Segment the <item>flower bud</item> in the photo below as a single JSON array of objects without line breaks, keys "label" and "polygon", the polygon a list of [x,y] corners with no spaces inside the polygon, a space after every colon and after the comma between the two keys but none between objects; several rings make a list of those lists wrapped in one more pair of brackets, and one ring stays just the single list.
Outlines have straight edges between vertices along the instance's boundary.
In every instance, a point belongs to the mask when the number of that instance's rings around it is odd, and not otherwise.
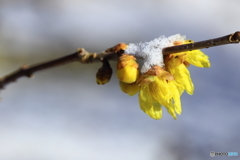
[{"label": "flower bud", "polygon": [[102,66],[98,71],[96,75],[96,80],[97,84],[102,85],[106,84],[111,79],[112,73],[112,69],[108,61],[106,60],[104,60]]},{"label": "flower bud", "polygon": [[132,83],[136,81],[140,74],[140,71],[138,69],[138,63],[136,62],[136,58],[134,56],[126,54],[122,54],[119,58],[119,60],[117,64],[117,76],[120,81],[127,83]]}]

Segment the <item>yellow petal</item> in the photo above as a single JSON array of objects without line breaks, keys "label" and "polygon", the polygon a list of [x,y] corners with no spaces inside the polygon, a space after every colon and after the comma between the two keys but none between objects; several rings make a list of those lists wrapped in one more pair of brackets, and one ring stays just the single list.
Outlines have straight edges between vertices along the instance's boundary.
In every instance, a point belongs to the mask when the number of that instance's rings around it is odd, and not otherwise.
[{"label": "yellow petal", "polygon": [[188,70],[184,64],[179,62],[182,61],[176,57],[174,57],[170,59],[167,64],[167,67],[169,71],[174,77],[175,81],[178,83],[179,91],[183,90],[181,89],[183,88],[188,94],[192,95],[194,90],[194,86],[190,77],[190,74]]},{"label": "yellow petal", "polygon": [[130,96],[132,96],[139,92],[140,88],[135,82],[130,84],[128,83],[126,83],[119,81],[119,84],[122,91]]},{"label": "yellow petal", "polygon": [[146,86],[142,86],[140,91],[139,94],[139,100],[140,108],[147,114],[152,118],[157,120],[158,119],[162,118],[162,112],[161,105],[153,98],[149,92],[148,87]]},{"label": "yellow petal", "polygon": [[151,95],[163,105],[167,104],[167,102],[168,104],[171,98],[171,93],[169,92],[169,88],[167,83],[166,81],[161,79],[162,78],[155,78],[157,79],[153,82],[149,84],[149,90]]},{"label": "yellow petal", "polygon": [[175,82],[174,81],[170,81],[169,83],[168,81],[170,91],[172,92],[172,96],[174,101],[174,108],[177,114],[178,113],[180,115],[182,110],[181,109],[181,101],[180,99],[181,93],[179,93],[179,91],[177,87]]},{"label": "yellow petal", "polygon": [[206,68],[210,67],[210,62],[208,58],[210,58],[201,51],[199,50],[194,50],[192,51],[188,51],[187,54],[186,61],[189,63],[198,67],[206,67]]},{"label": "yellow petal", "polygon": [[173,107],[166,107],[167,110],[170,115],[175,119],[177,119],[177,117],[175,113],[175,111]]}]

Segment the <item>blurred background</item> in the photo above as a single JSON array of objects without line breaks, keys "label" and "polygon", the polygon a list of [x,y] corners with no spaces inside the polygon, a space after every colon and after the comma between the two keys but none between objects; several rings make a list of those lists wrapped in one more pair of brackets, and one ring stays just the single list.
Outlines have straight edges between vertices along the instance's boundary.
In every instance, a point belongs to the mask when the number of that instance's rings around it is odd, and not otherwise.
[{"label": "blurred background", "polygon": [[[221,152],[240,152],[240,115],[240,74],[239,69],[240,45],[235,44],[206,49],[202,50],[210,57],[211,69],[190,67],[191,74],[195,87],[195,94],[191,96],[185,93],[182,97],[183,113],[175,120],[164,110],[162,120],[153,120],[139,109],[137,96],[131,97],[121,92],[115,74],[107,85],[100,86],[95,83],[95,75],[101,64],[92,64],[86,65],[75,63],[65,65],[37,73],[32,79],[22,78],[1,90],[0,115],[0,160],[80,160],[127,160],[157,160],[161,159],[176,160],[192,160],[213,159],[209,156],[210,151]],[[178,1],[172,0],[121,0],[87,0],[0,0],[0,73],[2,77],[17,69],[24,64],[32,64],[53,59],[72,53],[78,48],[82,47],[91,52],[100,52],[121,42],[128,43],[132,42],[149,41],[162,35],[169,36],[179,33],[197,41],[220,37],[240,30],[240,17],[239,13],[240,1],[234,0],[203,0],[199,1],[185,0]],[[239,157],[215,157],[215,159],[239,159]],[[115,72],[116,62],[111,62],[112,66]]]}]

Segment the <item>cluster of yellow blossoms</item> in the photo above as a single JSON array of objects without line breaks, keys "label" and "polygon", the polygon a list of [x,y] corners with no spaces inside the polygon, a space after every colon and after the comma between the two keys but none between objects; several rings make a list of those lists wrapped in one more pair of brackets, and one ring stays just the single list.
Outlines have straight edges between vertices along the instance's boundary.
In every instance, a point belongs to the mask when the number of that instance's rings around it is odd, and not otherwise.
[{"label": "cluster of yellow blossoms", "polygon": [[[164,106],[172,117],[175,119],[177,118],[176,113],[181,115],[181,102],[180,97],[185,90],[189,94],[193,94],[194,86],[191,79],[190,74],[187,68],[191,64],[198,67],[210,67],[210,63],[208,59],[208,56],[199,50],[194,50],[167,55],[163,55],[164,66],[153,65],[144,73],[140,73],[138,64],[135,57],[132,55],[124,53],[120,55],[117,65],[117,76],[119,80],[120,87],[123,92],[133,97],[138,92],[140,108],[153,119],[160,119],[162,116],[162,106]],[[176,41],[172,44],[179,45],[194,42],[190,40],[184,40],[182,41]],[[116,47],[120,47],[119,49],[125,50],[129,46],[126,44],[120,44]]]}]

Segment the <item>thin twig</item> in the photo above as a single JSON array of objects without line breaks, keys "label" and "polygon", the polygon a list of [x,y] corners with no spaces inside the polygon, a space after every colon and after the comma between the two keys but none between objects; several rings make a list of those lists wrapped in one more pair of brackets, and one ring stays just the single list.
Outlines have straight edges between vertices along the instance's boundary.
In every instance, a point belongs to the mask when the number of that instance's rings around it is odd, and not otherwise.
[{"label": "thin twig", "polygon": [[79,48],[76,52],[66,56],[60,58],[45,62],[29,66],[25,65],[24,65],[14,72],[7,75],[0,79],[0,89],[3,89],[5,85],[6,85],[12,82],[15,82],[18,78],[23,77],[25,76],[30,78],[35,72],[43,70],[72,62],[88,63],[99,62],[104,58],[106,59],[113,60],[117,59],[117,58],[116,54],[109,53],[105,52],[97,54],[95,53],[90,53],[85,50],[82,47],[80,50]]},{"label": "thin twig", "polygon": [[[81,63],[85,63],[102,62],[103,59],[108,60],[116,60],[118,59],[118,55],[114,52],[113,48],[108,49],[104,52],[98,54],[94,53],[90,53],[83,49],[84,48],[79,49],[74,53],[57,59],[46,62],[41,63],[30,66],[25,65],[23,66],[19,69],[14,72],[7,75],[2,78],[0,78],[0,89],[2,89],[8,84],[17,80],[18,78],[23,77],[31,77],[35,72],[43,70],[68,63],[77,61]],[[240,32],[234,32],[236,33],[232,34],[218,38],[204,41],[196,42],[188,44],[169,47],[164,48],[162,52],[163,52],[163,55],[168,55],[168,54],[199,49],[213,47],[228,44],[235,43],[239,43],[240,41]]]},{"label": "thin twig", "polygon": [[162,52],[163,52],[163,55],[166,55],[179,52],[189,51],[193,50],[206,48],[218,46],[228,44],[235,43],[239,43],[240,41],[240,31],[221,37],[213,39],[197,42],[192,43],[188,44],[182,45],[173,46],[164,48]]}]

